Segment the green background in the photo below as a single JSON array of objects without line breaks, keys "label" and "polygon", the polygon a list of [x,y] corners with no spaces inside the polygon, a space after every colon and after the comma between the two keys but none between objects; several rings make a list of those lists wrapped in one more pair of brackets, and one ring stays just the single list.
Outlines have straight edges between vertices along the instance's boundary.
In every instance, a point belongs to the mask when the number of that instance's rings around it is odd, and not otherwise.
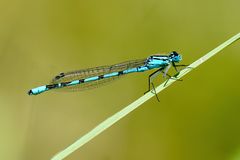
[{"label": "green background", "polygon": [[[107,86],[83,92],[66,93],[62,92],[50,92],[35,96],[27,96],[27,90],[40,85],[48,84],[51,78],[60,72],[116,63],[133,59],[145,58],[152,54],[176,50],[183,55],[183,64],[189,64],[232,36],[240,31],[240,0],[203,0],[199,1],[185,0],[87,0],[71,0],[67,1],[61,0],[10,0],[6,1],[0,0],[0,78],[0,159],[13,160],[42,160],[49,159],[55,154],[72,143],[102,121],[142,95],[147,88],[147,78],[150,72],[129,75]],[[238,41],[184,77],[184,81],[176,83],[160,94],[160,104],[153,98],[103,133],[65,159],[69,160],[85,159],[90,160],[232,160],[240,160],[240,81],[239,70],[240,49]],[[161,76],[155,81],[156,85],[162,81]]]}]

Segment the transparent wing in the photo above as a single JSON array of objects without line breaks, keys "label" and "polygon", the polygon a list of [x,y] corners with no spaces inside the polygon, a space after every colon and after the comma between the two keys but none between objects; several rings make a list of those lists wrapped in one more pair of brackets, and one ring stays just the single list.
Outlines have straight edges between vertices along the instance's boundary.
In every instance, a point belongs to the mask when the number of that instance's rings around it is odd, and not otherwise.
[{"label": "transparent wing", "polygon": [[59,88],[55,90],[57,91],[71,92],[80,91],[88,90],[104,86],[105,85],[109,84],[115,80],[119,79],[119,78],[123,76],[117,76],[113,77],[104,79],[102,79],[95,81],[88,82],[72,86],[67,86],[63,88]]},{"label": "transparent wing", "polygon": [[[75,80],[79,80],[91,77],[103,75],[114,72],[122,71],[127,69],[142,66],[145,64],[146,59],[142,59],[140,60],[136,60],[128,61],[121,63],[113,65],[96,67],[92,68],[85,69],[74,71],[63,73],[58,74],[60,75],[55,76],[51,82],[53,84],[65,82],[69,82]],[[107,78],[94,81],[88,82],[73,86],[69,86],[62,88],[56,90],[59,90],[72,91],[85,90],[94,88],[105,85],[107,83],[117,79],[122,76],[116,76],[108,78]]]}]

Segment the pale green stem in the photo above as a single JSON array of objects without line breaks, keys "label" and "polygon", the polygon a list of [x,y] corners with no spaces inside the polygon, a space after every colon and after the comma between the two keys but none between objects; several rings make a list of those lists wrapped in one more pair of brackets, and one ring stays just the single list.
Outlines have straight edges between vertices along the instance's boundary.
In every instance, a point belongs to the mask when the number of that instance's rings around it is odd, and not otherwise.
[{"label": "pale green stem", "polygon": [[[72,153],[95,137],[106,129],[108,128],[135,109],[139,107],[142,104],[154,96],[155,96],[154,92],[148,92],[148,93],[142,96],[121,110],[110,117],[108,118],[93,129],[66,148],[62,151],[55,155],[52,159],[53,160],[61,160],[63,159]],[[195,68],[207,60],[226,47],[239,39],[240,39],[240,33],[239,33],[234,36],[211,51],[191,64],[186,68],[180,71],[181,72],[177,75],[177,79],[182,77],[193,69]],[[167,83],[165,82],[160,85],[156,88],[156,92],[158,93],[160,92],[169,86],[174,82],[177,81],[173,79],[169,79]]]}]

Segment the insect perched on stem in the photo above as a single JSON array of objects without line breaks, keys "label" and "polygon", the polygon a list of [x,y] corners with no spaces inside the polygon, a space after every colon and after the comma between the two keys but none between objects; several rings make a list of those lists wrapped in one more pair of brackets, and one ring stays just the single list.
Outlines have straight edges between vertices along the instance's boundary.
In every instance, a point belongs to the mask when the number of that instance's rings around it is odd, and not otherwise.
[{"label": "insect perched on stem", "polygon": [[[142,72],[154,69],[158,69],[148,76],[148,89],[145,93],[149,92],[152,86],[156,95],[156,92],[152,81],[161,73],[163,73],[164,77],[169,77],[167,78],[172,79],[179,80],[175,77],[173,77],[168,74],[168,70],[172,65],[178,73],[177,66],[187,66],[185,65],[176,65],[175,63],[181,62],[182,58],[175,50],[167,55],[157,54],[149,56],[147,59],[134,60],[121,63],[113,65],[103,66],[92,68],[84,69],[76,71],[61,73],[53,78],[51,84],[42,86],[29,90],[28,93],[30,95],[37,95],[43,92],[54,89],[80,90],[84,90],[94,88],[102,85],[113,80],[117,79],[117,78],[130,73],[138,72]],[[159,101],[158,97],[157,98]]]}]

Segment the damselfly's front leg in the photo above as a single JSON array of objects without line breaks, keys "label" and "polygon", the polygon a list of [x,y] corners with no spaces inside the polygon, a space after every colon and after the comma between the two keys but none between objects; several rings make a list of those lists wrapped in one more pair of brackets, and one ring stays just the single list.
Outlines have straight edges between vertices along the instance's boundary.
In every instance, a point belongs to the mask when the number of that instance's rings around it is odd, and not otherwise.
[{"label": "damselfly's front leg", "polygon": [[177,65],[174,63],[172,63],[173,66],[177,73],[174,75],[173,76],[168,75],[168,78],[170,76],[170,78],[167,79],[167,80],[164,85],[165,87],[167,83],[168,83],[169,79],[172,79],[178,81],[184,81],[182,79],[178,79],[177,77],[182,69],[179,71],[178,71],[177,67],[181,67],[188,66],[185,68],[193,68],[191,67],[187,67],[190,65]]},{"label": "damselfly's front leg", "polygon": [[176,71],[177,72],[181,72],[179,71],[178,71],[177,67],[185,67],[190,65],[177,65],[173,62],[172,61],[172,65]]}]

